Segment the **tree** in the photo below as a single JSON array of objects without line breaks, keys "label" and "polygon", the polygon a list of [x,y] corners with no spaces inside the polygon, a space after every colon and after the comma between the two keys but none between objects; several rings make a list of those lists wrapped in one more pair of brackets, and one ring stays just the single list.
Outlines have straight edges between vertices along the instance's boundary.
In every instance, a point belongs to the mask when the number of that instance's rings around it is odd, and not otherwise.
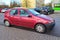
[{"label": "tree", "polygon": [[20,4],[16,4],[18,3],[14,1],[15,2],[11,2],[10,4],[10,8],[16,7],[20,7]]},{"label": "tree", "polygon": [[0,8],[9,8],[9,6],[7,5],[0,5]]}]

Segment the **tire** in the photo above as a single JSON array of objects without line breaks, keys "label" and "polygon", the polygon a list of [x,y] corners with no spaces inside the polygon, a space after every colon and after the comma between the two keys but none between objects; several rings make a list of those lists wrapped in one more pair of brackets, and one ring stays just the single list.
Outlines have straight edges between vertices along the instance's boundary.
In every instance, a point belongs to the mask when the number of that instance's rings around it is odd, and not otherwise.
[{"label": "tire", "polygon": [[42,12],[43,14],[48,15],[48,12],[44,12],[46,11]]},{"label": "tire", "polygon": [[4,25],[8,27],[12,26],[11,25],[10,22],[6,20],[5,22],[4,20]]},{"label": "tire", "polygon": [[54,14],[54,11],[52,11],[51,14]]},{"label": "tire", "polygon": [[43,13],[46,15],[48,15],[48,12]]},{"label": "tire", "polygon": [[41,24],[37,24],[36,26],[35,24],[35,31],[39,33],[46,33],[47,31],[46,32],[46,27],[45,26]]}]

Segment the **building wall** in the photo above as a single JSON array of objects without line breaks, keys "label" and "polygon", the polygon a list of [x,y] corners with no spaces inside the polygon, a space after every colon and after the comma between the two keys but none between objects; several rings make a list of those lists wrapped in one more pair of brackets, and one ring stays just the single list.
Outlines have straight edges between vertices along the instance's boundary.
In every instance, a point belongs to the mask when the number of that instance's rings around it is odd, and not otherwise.
[{"label": "building wall", "polygon": [[52,6],[54,9],[55,4],[56,4],[60,3],[60,0],[53,0],[52,2]]},{"label": "building wall", "polygon": [[53,3],[60,3],[60,0],[53,0]]}]

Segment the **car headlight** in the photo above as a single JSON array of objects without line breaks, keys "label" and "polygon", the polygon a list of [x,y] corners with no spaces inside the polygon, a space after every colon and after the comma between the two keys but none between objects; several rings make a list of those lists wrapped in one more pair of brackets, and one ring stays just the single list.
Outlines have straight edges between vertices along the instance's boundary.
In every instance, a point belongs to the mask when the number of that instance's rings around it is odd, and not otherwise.
[{"label": "car headlight", "polygon": [[48,23],[53,23],[51,21]]},{"label": "car headlight", "polygon": [[52,20],[48,23],[53,23],[55,21],[53,20]]}]

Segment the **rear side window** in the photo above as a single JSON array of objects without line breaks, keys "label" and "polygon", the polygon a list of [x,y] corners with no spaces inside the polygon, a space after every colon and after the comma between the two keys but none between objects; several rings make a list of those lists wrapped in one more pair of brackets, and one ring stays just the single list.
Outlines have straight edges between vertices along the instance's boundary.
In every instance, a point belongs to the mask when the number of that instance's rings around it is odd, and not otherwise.
[{"label": "rear side window", "polygon": [[18,10],[14,10],[16,9],[10,11],[10,15],[17,15],[18,14]]}]

